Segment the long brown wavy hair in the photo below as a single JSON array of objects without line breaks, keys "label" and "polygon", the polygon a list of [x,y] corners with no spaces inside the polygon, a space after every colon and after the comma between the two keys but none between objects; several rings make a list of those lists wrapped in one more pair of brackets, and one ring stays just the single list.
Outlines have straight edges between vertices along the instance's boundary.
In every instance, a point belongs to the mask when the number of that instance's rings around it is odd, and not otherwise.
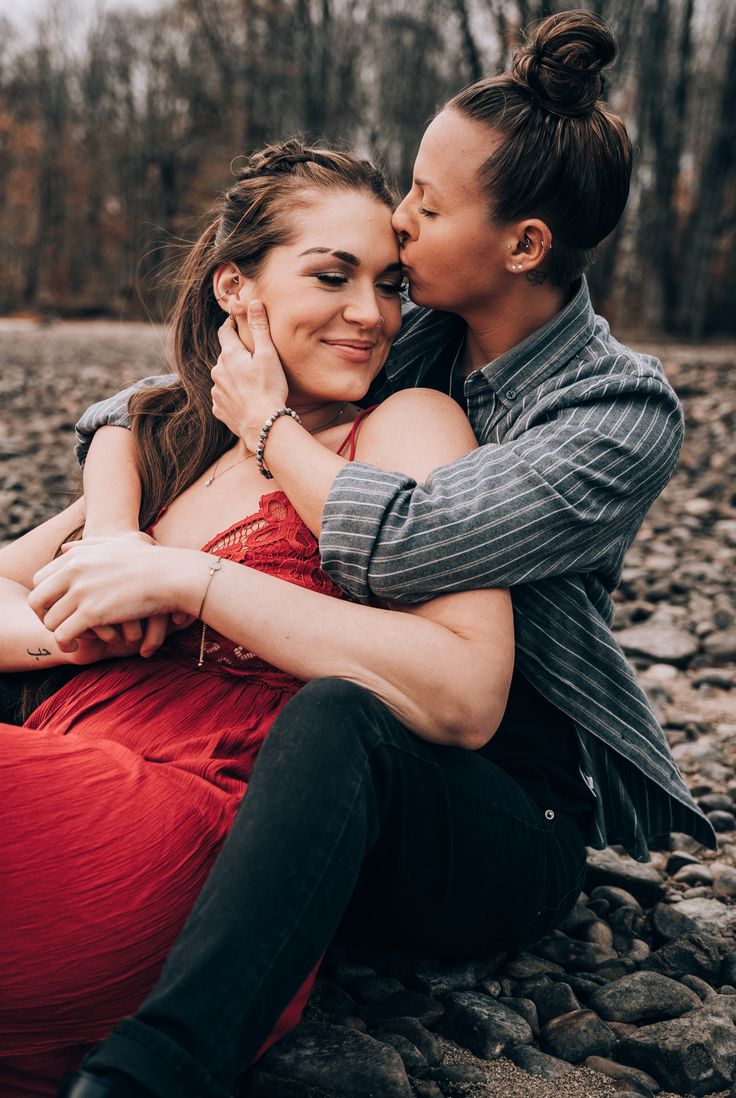
[{"label": "long brown wavy hair", "polygon": [[232,262],[250,279],[258,273],[273,248],[289,243],[293,233],[293,211],[307,205],[316,192],[360,191],[393,209],[395,198],[377,167],[348,153],[324,147],[309,147],[295,138],[269,146],[251,155],[236,172],[236,181],[209,212],[206,227],[189,252],[179,278],[179,294],[172,313],[171,357],[176,379],[169,387],[143,389],[130,399],[134,456],[142,487],[142,501],[139,519],[141,529],[151,525],[161,510],[193,483],[235,440],[229,429],[212,415],[210,373],[220,353],[218,330],[225,316],[213,292],[213,274],[222,263]]}]

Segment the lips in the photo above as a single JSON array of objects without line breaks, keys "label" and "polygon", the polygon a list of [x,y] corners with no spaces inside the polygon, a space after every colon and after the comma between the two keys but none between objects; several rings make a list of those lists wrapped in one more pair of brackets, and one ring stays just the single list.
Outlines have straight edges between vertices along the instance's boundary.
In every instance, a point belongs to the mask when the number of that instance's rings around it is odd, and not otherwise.
[{"label": "lips", "polygon": [[371,341],[351,340],[323,340],[323,342],[330,346],[345,347],[352,348],[356,350],[369,351],[375,346],[375,342]]},{"label": "lips", "polygon": [[376,343],[371,341],[347,339],[345,340],[323,340],[322,342],[344,360],[349,362],[366,364],[370,362]]}]

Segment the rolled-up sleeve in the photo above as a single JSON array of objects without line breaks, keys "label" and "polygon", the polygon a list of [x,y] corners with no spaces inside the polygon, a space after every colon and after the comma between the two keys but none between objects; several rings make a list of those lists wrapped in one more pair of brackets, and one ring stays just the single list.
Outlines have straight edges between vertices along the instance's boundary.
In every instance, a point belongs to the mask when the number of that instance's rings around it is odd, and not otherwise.
[{"label": "rolled-up sleeve", "polygon": [[675,470],[682,439],[682,414],[672,389],[656,377],[621,376],[595,379],[561,394],[554,412],[507,442],[485,444],[453,464],[434,471],[423,485],[403,475],[352,462],[336,478],[324,510],[320,543],[323,567],[339,585],[363,602],[372,596],[411,603],[452,591],[492,586],[509,587],[555,575],[588,572],[610,562],[629,545],[648,507]]},{"label": "rolled-up sleeve", "polygon": [[100,427],[111,425],[129,429],[131,422],[128,410],[128,401],[133,394],[145,388],[170,386],[177,378],[174,374],[152,376],[144,379],[110,397],[91,405],[80,418],[75,427],[75,454],[79,464],[83,466],[94,434]]}]

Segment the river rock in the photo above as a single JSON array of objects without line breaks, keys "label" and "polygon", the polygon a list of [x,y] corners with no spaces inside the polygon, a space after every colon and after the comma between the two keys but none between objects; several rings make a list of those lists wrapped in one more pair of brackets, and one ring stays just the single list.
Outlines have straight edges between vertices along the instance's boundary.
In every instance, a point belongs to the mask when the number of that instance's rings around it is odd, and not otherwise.
[{"label": "river rock", "polygon": [[444,999],[445,1014],[438,1027],[438,1032],[443,1036],[455,1041],[483,1059],[497,1059],[512,1045],[532,1043],[533,1037],[531,1027],[520,1015],[491,998],[478,992],[454,992]]},{"label": "river rock", "polygon": [[572,1064],[527,1045],[514,1046],[508,1053],[508,1057],[517,1065],[529,1074],[551,1081],[556,1080],[570,1073],[573,1069]]},{"label": "river rock", "polygon": [[[720,972],[722,949],[720,942],[711,935],[702,932],[670,942],[654,952],[644,961],[642,967],[647,970],[660,973],[676,980],[687,974],[698,976],[710,983],[716,981]],[[683,903],[694,903],[699,901],[683,901]]]},{"label": "river rock", "polygon": [[682,667],[686,666],[691,658],[698,652],[699,646],[697,639],[684,629],[663,623],[650,621],[630,626],[616,633],[616,639],[628,656],[645,657],[654,661],[668,663]]},{"label": "river rock", "polygon": [[658,1082],[650,1075],[643,1071],[633,1067],[613,1060],[598,1056],[589,1056],[585,1062],[585,1066],[601,1073],[614,1080],[644,1087],[654,1094],[658,1093],[661,1088]]},{"label": "river rock", "polygon": [[701,1007],[701,1001],[697,994],[677,981],[657,972],[640,971],[623,977],[596,991],[589,999],[588,1006],[605,1020],[642,1023],[671,1019]]},{"label": "river rock", "polygon": [[611,885],[622,888],[630,892],[640,901],[648,904],[655,903],[665,896],[665,886],[657,870],[651,866],[637,862],[627,856],[618,854],[610,848],[588,851],[586,875],[586,887],[590,890],[599,885]]},{"label": "river rock", "polygon": [[320,1095],[359,1098],[412,1098],[412,1089],[399,1053],[393,1048],[366,1035],[344,1027],[312,1022],[304,1022],[287,1034],[262,1057],[247,1078],[245,1094],[249,1098],[313,1098],[316,1090]]},{"label": "river rock", "polygon": [[572,1063],[580,1063],[591,1055],[607,1055],[616,1044],[616,1037],[610,1029],[592,1010],[580,1009],[553,1019],[544,1026],[540,1034],[540,1045],[544,1051]]},{"label": "river rock", "polygon": [[616,1053],[618,1059],[651,1074],[664,1089],[697,1098],[730,1086],[736,1067],[736,1028],[731,1019],[704,1006],[701,1010],[693,1012],[677,1019],[647,1025],[619,1042]]}]

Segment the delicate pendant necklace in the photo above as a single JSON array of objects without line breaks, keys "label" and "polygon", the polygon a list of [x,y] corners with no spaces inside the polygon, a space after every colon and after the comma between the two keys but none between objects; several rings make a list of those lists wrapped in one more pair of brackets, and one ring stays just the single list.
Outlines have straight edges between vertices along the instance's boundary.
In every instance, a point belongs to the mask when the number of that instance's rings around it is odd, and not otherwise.
[{"label": "delicate pendant necklace", "polygon": [[[215,480],[249,459],[255,457],[255,453],[250,453],[240,460],[218,473],[219,466],[223,455],[218,458],[213,472],[204,483],[204,487],[210,487]],[[336,414],[327,421],[308,431],[313,435],[331,426],[337,422],[343,413],[349,402],[345,402],[340,408]]]}]

